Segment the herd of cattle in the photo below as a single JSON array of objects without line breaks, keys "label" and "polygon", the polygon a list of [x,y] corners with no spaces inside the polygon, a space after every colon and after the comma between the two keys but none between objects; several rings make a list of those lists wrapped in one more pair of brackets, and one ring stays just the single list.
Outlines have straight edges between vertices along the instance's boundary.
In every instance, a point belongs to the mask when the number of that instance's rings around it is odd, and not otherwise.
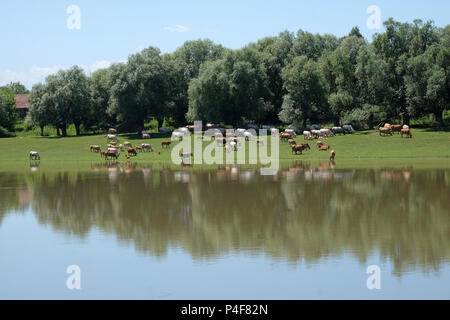
[{"label": "herd of cattle", "polygon": [[394,132],[396,132],[400,134],[402,138],[405,136],[411,138],[412,138],[412,134],[410,129],[409,126],[405,125],[392,125],[388,123],[386,123],[383,127],[379,127],[379,135],[381,136],[385,136],[389,135],[392,136]]},{"label": "herd of cattle", "polygon": [[[316,145],[319,151],[328,151],[332,148],[322,141],[338,134],[340,135],[353,134],[355,131],[351,125],[345,125],[341,127],[326,127],[322,128],[318,125],[313,125],[306,130],[302,131],[295,127],[291,127],[283,132],[279,133],[278,129],[268,126],[264,126],[261,128],[267,130],[272,137],[279,136],[282,142],[287,142],[291,147],[292,154],[301,154],[306,150],[311,150],[309,143],[305,142],[297,144],[295,140],[302,132],[304,140],[317,140]],[[207,139],[214,138],[218,146],[224,147],[227,152],[237,151],[241,144],[242,139],[249,141],[255,141],[259,145],[264,145],[264,141],[258,138],[257,132],[258,127],[249,125],[248,129],[231,129],[219,128],[212,125],[208,125],[207,130],[203,135],[198,137],[198,139]],[[106,160],[113,159],[117,160],[123,152],[125,156],[128,159],[135,157],[140,153],[149,152],[154,152],[153,148],[150,144],[144,143],[134,146],[129,142],[120,143],[116,129],[110,129],[106,136],[108,144],[105,151],[98,145],[90,145],[90,151],[97,153]],[[160,132],[166,134],[171,134],[171,141],[162,141],[161,146],[163,149],[171,147],[172,141],[179,141],[185,137],[191,135],[195,128],[194,126],[187,126],[178,129],[172,132],[166,128],[161,128]],[[396,132],[402,136],[412,137],[411,129],[406,125],[392,125],[388,123],[378,129],[380,136],[392,135]],[[29,155],[30,160],[40,160],[39,152],[31,151]],[[150,139],[150,135],[146,131],[142,131],[142,140]],[[337,152],[330,150],[330,160],[334,160]],[[192,157],[192,154],[180,154],[181,159]]]}]

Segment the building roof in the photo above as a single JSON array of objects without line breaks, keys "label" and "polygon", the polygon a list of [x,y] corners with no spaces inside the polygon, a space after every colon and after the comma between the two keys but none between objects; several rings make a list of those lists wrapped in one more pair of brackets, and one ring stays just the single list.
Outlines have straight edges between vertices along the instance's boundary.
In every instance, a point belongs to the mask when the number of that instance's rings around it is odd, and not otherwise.
[{"label": "building roof", "polygon": [[29,107],[28,101],[30,94],[17,94],[16,96],[15,94],[16,108],[19,109],[28,109]]}]

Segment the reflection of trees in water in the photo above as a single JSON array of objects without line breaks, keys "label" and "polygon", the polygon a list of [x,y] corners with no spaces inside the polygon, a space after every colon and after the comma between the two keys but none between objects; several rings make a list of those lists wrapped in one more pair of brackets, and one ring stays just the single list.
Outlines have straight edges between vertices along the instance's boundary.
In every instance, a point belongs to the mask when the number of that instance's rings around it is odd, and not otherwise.
[{"label": "reflection of trees in water", "polygon": [[[417,266],[426,271],[437,270],[441,262],[450,258],[450,198],[449,172],[442,170],[425,171],[399,170],[356,170],[336,171],[320,166],[315,168],[300,164],[279,173],[278,179],[260,176],[256,170],[238,170],[234,168],[222,168],[216,171],[173,171],[169,169],[152,171],[150,167],[110,165],[106,168],[92,168],[96,172],[75,174],[61,173],[49,176],[40,172],[27,178],[33,187],[32,207],[39,221],[48,224],[59,231],[84,237],[93,226],[115,235],[125,241],[133,241],[138,249],[156,255],[164,255],[170,246],[179,246],[197,258],[207,258],[234,251],[263,252],[270,257],[313,262],[324,257],[351,252],[363,263],[371,253],[378,252],[384,257],[392,260],[397,274]],[[18,189],[8,189],[0,194],[0,214],[20,207]],[[24,178],[17,175],[0,175],[0,185],[23,185]]]}]

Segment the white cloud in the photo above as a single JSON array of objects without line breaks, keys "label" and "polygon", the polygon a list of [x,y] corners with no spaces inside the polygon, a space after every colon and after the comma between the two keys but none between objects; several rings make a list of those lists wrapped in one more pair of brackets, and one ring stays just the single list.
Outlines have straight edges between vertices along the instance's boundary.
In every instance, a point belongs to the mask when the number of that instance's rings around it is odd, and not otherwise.
[{"label": "white cloud", "polygon": [[176,27],[164,27],[164,30],[172,32],[182,32],[180,33],[186,32],[191,30],[191,28],[186,26],[178,25],[174,26]]},{"label": "white cloud", "polygon": [[[40,82],[44,82],[46,77],[49,75],[54,74],[60,70],[69,69],[61,65],[54,65],[56,66],[43,67],[35,66],[31,67],[28,71],[20,71],[8,70],[0,71],[0,86],[5,85],[11,82],[20,82],[25,85],[29,89],[31,89],[33,85]],[[95,72],[97,70],[107,68],[111,65],[111,62],[103,60],[94,63],[90,65],[81,65],[80,67],[88,74]]]}]

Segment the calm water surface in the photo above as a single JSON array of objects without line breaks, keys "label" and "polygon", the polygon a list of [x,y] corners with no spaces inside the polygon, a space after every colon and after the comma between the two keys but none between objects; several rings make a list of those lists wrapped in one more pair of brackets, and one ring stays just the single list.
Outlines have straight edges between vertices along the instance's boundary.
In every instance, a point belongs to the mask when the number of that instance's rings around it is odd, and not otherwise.
[{"label": "calm water surface", "polygon": [[[86,299],[97,298],[166,299],[400,299],[406,298],[450,299],[450,170],[399,169],[369,170],[342,170],[329,168],[327,164],[315,166],[300,163],[282,170],[274,177],[260,176],[258,170],[233,168],[204,171],[157,169],[144,165],[93,165],[91,172],[48,172],[35,168],[26,173],[0,173],[0,298]],[[81,291],[68,291],[66,268],[77,264],[81,269]],[[381,268],[381,290],[367,290],[367,266],[376,265]]]}]

